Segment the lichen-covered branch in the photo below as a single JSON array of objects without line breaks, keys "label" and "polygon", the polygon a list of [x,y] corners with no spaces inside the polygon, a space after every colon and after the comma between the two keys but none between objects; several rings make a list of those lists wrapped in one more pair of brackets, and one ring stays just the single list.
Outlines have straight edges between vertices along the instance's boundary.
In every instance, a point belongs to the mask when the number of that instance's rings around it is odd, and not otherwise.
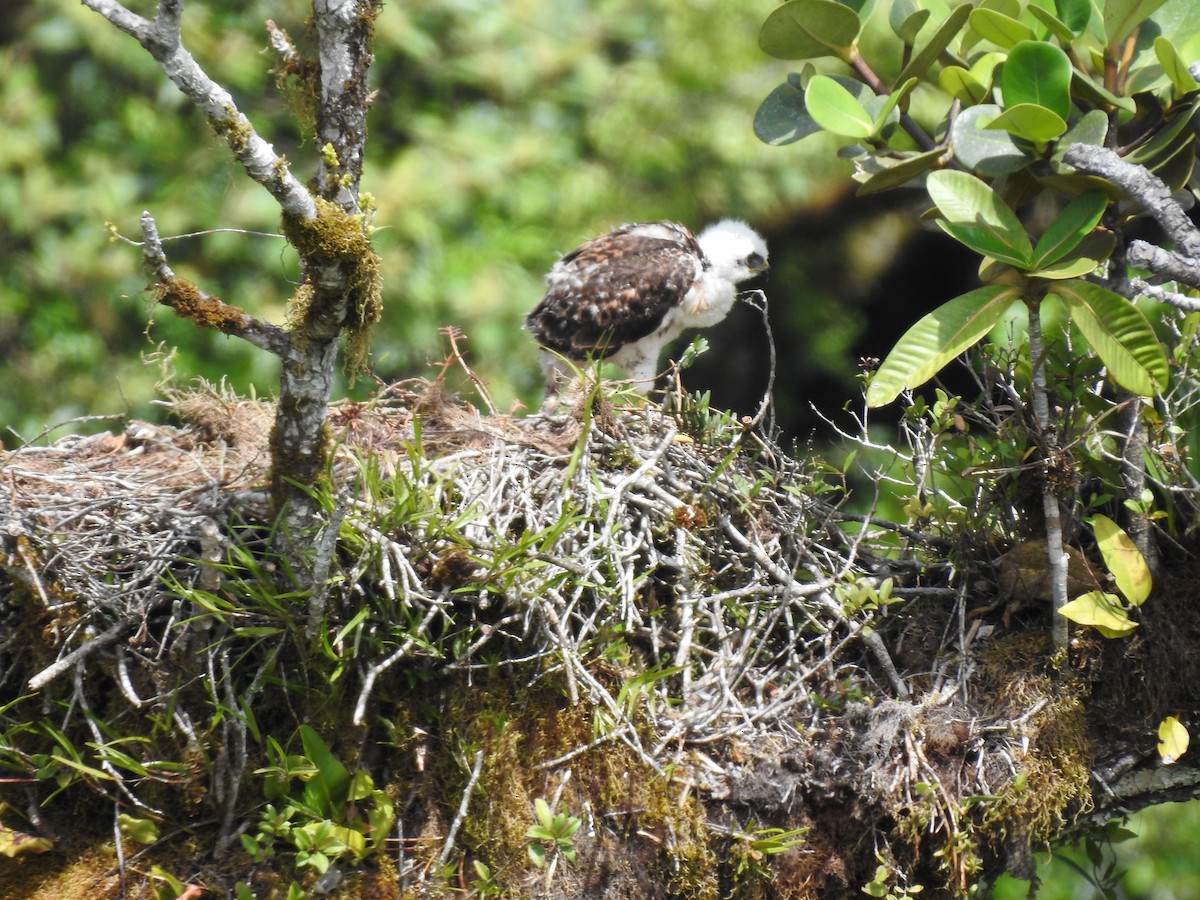
[{"label": "lichen-covered branch", "polygon": [[314,24],[318,38],[320,92],[318,101],[317,136],[320,145],[332,151],[324,153],[318,176],[318,188],[321,195],[335,202],[348,213],[358,212],[358,187],[362,172],[363,150],[366,134],[366,117],[370,103],[366,74],[373,60],[372,25],[382,0],[314,0]]},{"label": "lichen-covered branch", "polygon": [[184,4],[182,0],[160,0],[155,18],[148,19],[132,12],[115,0],[81,0],[85,5],[137,40],[159,63],[167,77],[197,106],[204,111],[213,130],[227,141],[235,157],[252,179],[264,187],[276,198],[285,214],[305,218],[315,217],[316,211],[311,193],[291,173],[285,160],[257,133],[247,117],[238,110],[232,95],[219,84],[212,80],[182,44],[180,22]]},{"label": "lichen-covered branch", "polygon": [[[318,514],[309,490],[323,475],[328,459],[327,413],[341,339],[346,338],[346,370],[354,377],[366,366],[368,334],[381,312],[379,258],[372,247],[369,227],[358,201],[368,106],[367,73],[373,58],[371,45],[378,0],[315,0],[312,19],[317,38],[319,88],[316,129],[321,151],[316,196],[291,174],[286,161],[258,134],[225,89],[211,79],[183,46],[180,27],[184,0],[160,0],[153,20],[137,15],[115,0],[83,0],[84,4],[133,37],[157,60],[168,78],[205,113],[213,130],[224,138],[250,177],[270,191],[281,207],[284,233],[300,253],[301,281],[289,306],[287,331],[267,324],[170,274],[157,240],[147,240],[147,261],[158,277],[157,299],[198,324],[240,337],[282,358],[276,425],[272,435],[273,498],[277,509],[290,511],[283,534],[294,551]],[[289,72],[305,76],[313,71],[281,29],[268,22],[270,40]]]},{"label": "lichen-covered branch", "polygon": [[[1132,266],[1148,269],[1165,278],[1200,288],[1200,233],[1164,183],[1144,167],[1125,162],[1115,151],[1076,142],[1064,154],[1064,161],[1081,172],[1102,177],[1111,182],[1144,207],[1147,213],[1156,220],[1177,250],[1170,251],[1141,240],[1132,240],[1127,251],[1127,262]],[[1158,298],[1174,302],[1170,294]]]}]

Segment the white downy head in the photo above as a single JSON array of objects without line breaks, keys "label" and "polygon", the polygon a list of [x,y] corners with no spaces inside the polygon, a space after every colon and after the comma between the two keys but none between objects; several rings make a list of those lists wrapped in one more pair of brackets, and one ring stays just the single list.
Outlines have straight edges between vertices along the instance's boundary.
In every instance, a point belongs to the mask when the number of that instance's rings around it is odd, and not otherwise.
[{"label": "white downy head", "polygon": [[744,222],[739,220],[727,219],[711,225],[698,235],[697,240],[712,266],[715,274],[734,285],[768,269],[768,252],[765,240]]}]

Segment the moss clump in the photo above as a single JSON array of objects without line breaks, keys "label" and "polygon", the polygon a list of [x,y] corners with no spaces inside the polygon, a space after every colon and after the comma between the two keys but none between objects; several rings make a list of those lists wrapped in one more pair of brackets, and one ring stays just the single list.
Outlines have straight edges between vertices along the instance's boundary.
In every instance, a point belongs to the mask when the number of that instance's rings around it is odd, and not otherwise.
[{"label": "moss clump", "polygon": [[[306,263],[301,284],[289,304],[287,325],[297,340],[328,340],[344,328],[346,339],[346,371],[352,380],[361,373],[366,364],[370,330],[379,321],[382,311],[382,281],[379,257],[372,245],[368,228],[362,217],[349,215],[336,204],[319,197],[314,199],[319,214],[311,220],[285,216],[282,223],[284,234]],[[337,267],[343,275],[344,290],[340,295],[328,296],[317,290],[314,280],[318,269]]]},{"label": "moss clump", "polygon": [[245,332],[248,316],[243,310],[205,293],[188,280],[176,277],[157,284],[154,289],[154,301],[170,307],[178,317],[189,319],[200,328],[214,329],[226,334],[238,335]]}]

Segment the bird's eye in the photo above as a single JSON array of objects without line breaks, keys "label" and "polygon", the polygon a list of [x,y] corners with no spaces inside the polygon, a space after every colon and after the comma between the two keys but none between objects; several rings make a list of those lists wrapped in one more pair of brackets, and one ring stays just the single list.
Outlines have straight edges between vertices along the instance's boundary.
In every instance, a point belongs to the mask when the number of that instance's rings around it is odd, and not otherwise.
[{"label": "bird's eye", "polygon": [[746,260],[747,267],[752,270],[756,270],[765,267],[766,261],[764,257],[756,252],[750,254]]}]

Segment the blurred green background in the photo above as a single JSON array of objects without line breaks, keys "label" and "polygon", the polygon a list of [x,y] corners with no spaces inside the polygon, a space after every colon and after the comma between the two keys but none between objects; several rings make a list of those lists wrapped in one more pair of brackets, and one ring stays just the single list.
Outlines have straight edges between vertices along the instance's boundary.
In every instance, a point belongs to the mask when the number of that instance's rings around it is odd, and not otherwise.
[{"label": "blurred green background", "polygon": [[[377,23],[376,90],[363,188],[378,200],[376,244],[384,260],[386,310],[373,344],[373,375],[383,381],[434,375],[448,348],[438,329],[450,323],[465,332],[468,357],[501,411],[540,401],[542,382],[521,318],[541,296],[542,276],[560,253],[621,222],[671,218],[697,228],[724,215],[746,218],[771,244],[770,322],[780,356],[775,395],[784,437],[808,438],[826,416],[859,399],[857,357],[884,355],[897,335],[925,311],[973,284],[975,261],[942,236],[918,230],[913,196],[901,193],[856,200],[847,169],[821,135],[783,148],[766,147],[752,135],[753,111],[789,69],[757,51],[756,31],[774,3],[691,0],[414,0],[386,3]],[[267,235],[217,232],[171,241],[165,246],[177,273],[258,316],[280,323],[297,272],[296,259],[277,236],[279,211],[269,196],[230,163],[228,152],[140,47],[74,0],[32,0],[0,16],[0,441],[8,448],[34,437],[115,427],[110,415],[161,419],[156,384],[170,370],[178,381],[225,378],[242,393],[270,395],[277,378],[275,360],[236,340],[200,331],[149,304],[139,250],[111,237],[105,226],[136,239],[140,212],[150,210],[165,237],[228,227]],[[271,17],[304,46],[306,4],[191,0],[184,15],[185,42],[204,68],[233,93],[241,108],[302,178],[311,176],[316,149],[289,113],[289,97],[276,88],[262,21]],[[1200,852],[1187,843],[1200,823],[1195,804],[1148,811],[1137,820],[1150,837],[1121,846],[1128,897],[1200,897]],[[766,332],[759,312],[742,305],[709,338],[712,348],[686,376],[686,385],[741,413],[754,413],[766,387]],[[1094,896],[1086,880],[1061,862],[1046,862],[1045,898]],[[375,384],[368,379],[339,395],[364,396]],[[1000,886],[998,896],[1024,896],[1019,884]],[[131,7],[149,15],[155,4],[140,0]]]}]

